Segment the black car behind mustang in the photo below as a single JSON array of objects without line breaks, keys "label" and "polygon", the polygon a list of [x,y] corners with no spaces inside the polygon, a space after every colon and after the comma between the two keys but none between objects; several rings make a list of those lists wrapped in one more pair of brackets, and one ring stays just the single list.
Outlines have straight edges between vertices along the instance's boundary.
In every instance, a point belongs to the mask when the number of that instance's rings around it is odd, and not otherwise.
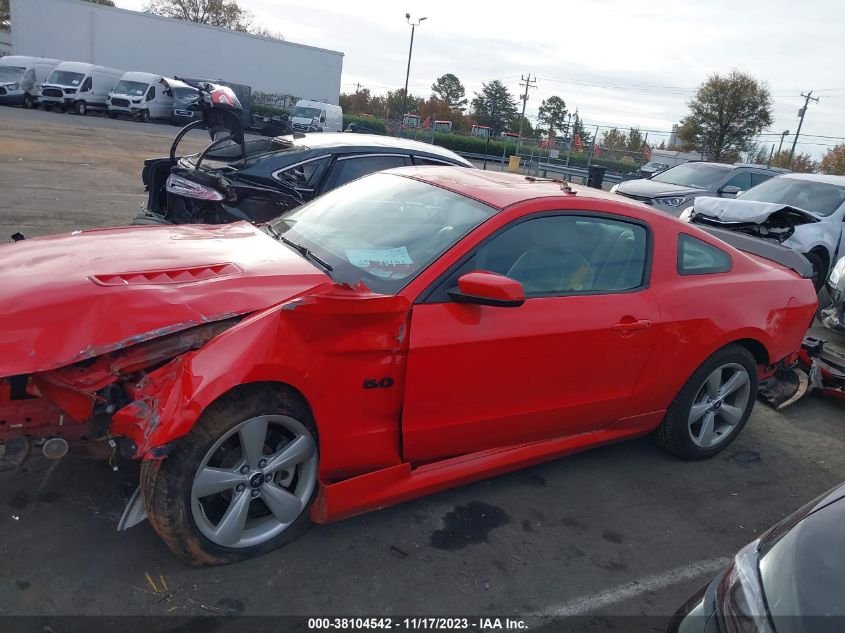
[{"label": "black car behind mustang", "polygon": [[723,573],[687,601],[673,618],[667,633],[839,633],[845,630],[845,509],[845,484],[842,484],[792,514],[739,552]]},{"label": "black car behind mustang", "polygon": [[470,163],[453,152],[437,146],[399,138],[366,134],[324,133],[274,137],[207,148],[204,152],[180,158],[162,158],[147,160],[141,177],[149,193],[147,211],[136,219],[137,224],[165,222],[178,224],[193,223],[217,224],[243,220],[265,222],[323,193],[369,173],[400,166],[443,164],[473,168]]}]

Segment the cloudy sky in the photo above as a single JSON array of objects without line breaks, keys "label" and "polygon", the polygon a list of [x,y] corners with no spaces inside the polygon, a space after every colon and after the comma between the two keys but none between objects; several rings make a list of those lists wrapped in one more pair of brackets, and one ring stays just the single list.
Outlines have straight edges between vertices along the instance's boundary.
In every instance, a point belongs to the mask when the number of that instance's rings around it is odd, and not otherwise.
[{"label": "cloudy sky", "polygon": [[[537,89],[531,91],[526,114],[534,116],[542,99],[557,94],[588,123],[651,130],[649,140],[659,140],[686,112],[686,104],[698,84],[715,72],[726,73],[735,67],[767,82],[775,99],[775,121],[765,140],[776,143],[782,130],[796,131],[802,92],[813,91],[822,101],[810,104],[798,148],[817,156],[845,137],[845,41],[840,30],[845,21],[845,3],[840,0],[767,0],[571,0],[564,2],[463,2],[439,0],[296,1],[274,0],[239,0],[261,24],[292,41],[345,52],[341,92],[354,92],[356,82],[376,93],[403,86],[411,31],[403,14],[428,18],[416,31],[409,92],[427,97],[435,77],[450,71],[462,80],[470,97],[484,82],[499,78],[516,94],[521,75],[529,73],[537,77]],[[115,0],[119,7],[140,10],[147,0]]]}]

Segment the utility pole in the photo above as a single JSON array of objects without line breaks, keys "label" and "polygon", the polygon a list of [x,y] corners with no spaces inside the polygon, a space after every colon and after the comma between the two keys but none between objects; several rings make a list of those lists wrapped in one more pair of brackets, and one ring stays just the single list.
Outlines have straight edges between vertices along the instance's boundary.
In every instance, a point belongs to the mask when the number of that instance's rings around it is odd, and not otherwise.
[{"label": "utility pole", "polygon": [[419,18],[415,23],[411,21],[411,17],[410,13],[406,13],[406,21],[412,28],[409,51],[405,85],[403,97],[403,104],[402,111],[400,114],[400,122],[404,123],[404,116],[406,113],[408,89],[408,85],[414,38],[415,28],[421,24],[421,22],[427,19],[426,17]]},{"label": "utility pole", "polygon": [[808,105],[811,100],[817,103],[819,102],[819,97],[812,97],[813,90],[810,90],[808,94],[801,93],[801,96],[805,98],[805,103],[798,113],[800,118],[798,127],[790,153],[790,165],[793,159],[796,146]]},{"label": "utility pole", "polygon": [[516,150],[518,156],[521,143],[523,124],[528,97],[528,92],[529,88],[536,88],[536,76],[532,79],[530,72],[527,76],[521,76],[520,86],[525,88],[525,93],[519,97],[523,101],[522,112],[520,120]]},{"label": "utility pole", "polygon": [[778,148],[778,155],[782,151],[782,147],[785,136],[789,135],[790,131],[786,130],[781,133],[781,137],[780,142]]},{"label": "utility pole", "polygon": [[361,85],[360,82],[356,82],[356,95],[360,90]]}]

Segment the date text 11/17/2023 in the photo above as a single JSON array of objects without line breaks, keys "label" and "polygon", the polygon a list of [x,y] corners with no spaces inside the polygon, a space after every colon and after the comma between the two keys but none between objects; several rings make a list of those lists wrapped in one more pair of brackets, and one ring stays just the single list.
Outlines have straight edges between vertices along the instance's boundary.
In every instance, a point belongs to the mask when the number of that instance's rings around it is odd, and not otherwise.
[{"label": "date text 11/17/2023", "polygon": [[527,623],[520,618],[498,617],[419,617],[352,617],[308,618],[308,629],[312,631],[323,630],[344,630],[348,631],[379,630],[439,630],[443,631],[448,630],[484,631],[509,630],[515,631],[528,629]]}]

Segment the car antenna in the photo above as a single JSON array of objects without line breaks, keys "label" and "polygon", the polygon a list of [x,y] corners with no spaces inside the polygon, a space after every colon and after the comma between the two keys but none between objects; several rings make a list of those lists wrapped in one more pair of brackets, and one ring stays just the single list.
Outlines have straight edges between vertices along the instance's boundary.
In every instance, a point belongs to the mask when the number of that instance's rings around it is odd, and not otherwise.
[{"label": "car antenna", "polygon": [[540,178],[532,176],[526,176],[525,179],[530,182],[549,182],[560,183],[560,190],[570,195],[577,195],[577,191],[571,188],[570,184],[567,180],[558,178]]}]

